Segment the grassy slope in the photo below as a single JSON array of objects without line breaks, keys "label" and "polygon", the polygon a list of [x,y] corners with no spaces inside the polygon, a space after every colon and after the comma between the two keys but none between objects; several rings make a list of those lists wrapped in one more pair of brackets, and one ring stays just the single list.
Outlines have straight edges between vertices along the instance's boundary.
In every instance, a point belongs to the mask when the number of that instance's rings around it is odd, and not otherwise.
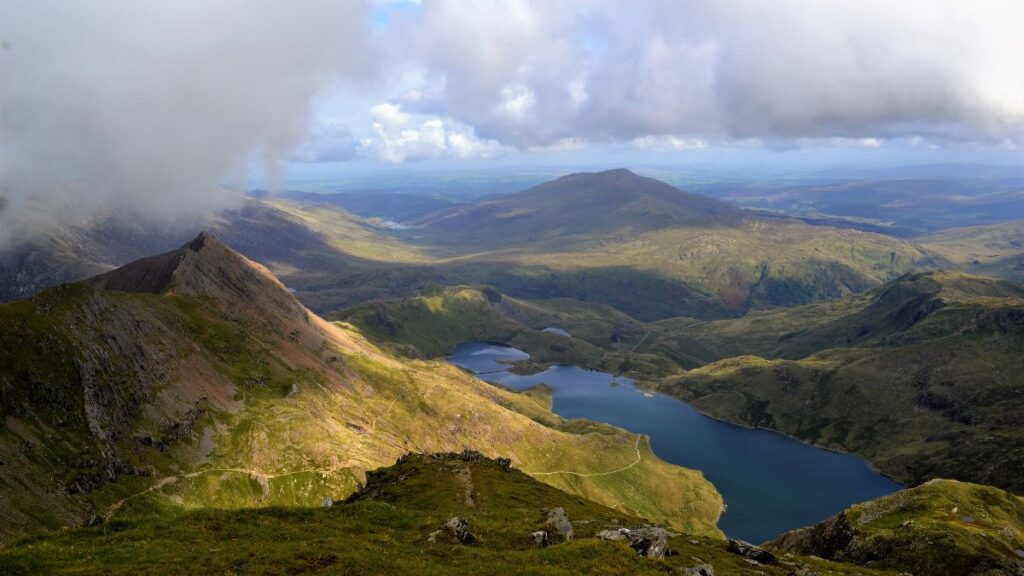
[{"label": "grassy slope", "polygon": [[[444,363],[397,359],[377,349],[348,327],[331,325],[312,316],[284,317],[247,303],[241,306],[201,296],[112,293],[74,285],[1,307],[0,385],[4,423],[0,433],[0,480],[5,537],[40,527],[54,527],[89,517],[132,510],[259,507],[270,505],[316,505],[326,496],[339,497],[353,491],[365,473],[409,451],[427,452],[473,448],[494,456],[507,456],[524,469],[536,472],[559,470],[598,474],[624,467],[637,459],[638,436],[607,426],[560,420],[532,398],[496,388]],[[699,533],[714,534],[722,499],[699,474],[656,460],[641,441],[642,460],[630,472],[582,478],[567,474],[542,475],[544,482]],[[69,493],[66,487],[78,481],[88,484],[83,493]]]},{"label": "grassy slope", "polygon": [[773,543],[778,548],[800,554],[810,554],[879,568],[896,569],[936,576],[959,576],[987,574],[1017,574],[1024,569],[1024,498],[991,487],[946,480],[934,480],[918,487],[897,492],[870,502],[852,506],[839,515],[813,527],[796,530],[782,536]]},{"label": "grassy slope", "polygon": [[667,335],[653,347],[686,348],[686,342],[701,341],[715,354],[728,355],[742,349],[761,356],[731,356],[663,381],[658,388],[689,400],[702,411],[739,423],[775,428],[803,440],[863,454],[885,472],[902,481],[916,483],[939,475],[1023,490],[1024,438],[1021,432],[1020,376],[1024,367],[1024,288],[1010,283],[952,273],[912,275],[865,296],[762,314],[740,320],[697,325],[676,343]]},{"label": "grassy slope", "polygon": [[750,308],[806,303],[870,288],[929,262],[929,255],[911,243],[864,232],[818,227],[796,222],[762,222],[751,220],[729,226],[704,226],[697,224],[633,234],[629,232],[562,239],[557,247],[549,245],[529,246],[479,253],[449,261],[449,266],[467,278],[491,284],[512,295],[533,298],[568,297],[613,306],[640,319],[649,320],[677,316],[708,318],[735,316]]},{"label": "grassy slope", "polygon": [[[65,573],[69,574],[116,573],[146,574],[209,573],[446,574],[454,572],[480,574],[628,574],[660,574],[710,562],[718,574],[741,574],[753,569],[740,558],[727,552],[723,541],[705,537],[679,536],[670,538],[670,547],[678,553],[662,561],[644,560],[622,543],[597,540],[593,534],[607,528],[636,525],[641,519],[555,489],[514,470],[506,471],[490,460],[468,462],[455,458],[414,457],[370,475],[367,487],[347,502],[328,508],[275,508],[246,511],[207,510],[185,513],[166,513],[114,519],[106,524],[23,541],[0,552],[0,571],[9,574]],[[575,540],[537,549],[528,536],[540,527],[542,509],[563,507],[574,524]],[[798,556],[791,566],[756,566],[764,575],[783,576],[798,564],[822,574],[889,574]],[[478,542],[474,546],[460,545],[444,535],[435,543],[426,542],[427,536],[454,515],[465,518]]]},{"label": "grassy slope", "polygon": [[919,242],[929,249],[956,263],[961,269],[976,273],[996,276],[1020,282],[1024,280],[1024,220],[1002,224],[949,229],[918,238]]}]

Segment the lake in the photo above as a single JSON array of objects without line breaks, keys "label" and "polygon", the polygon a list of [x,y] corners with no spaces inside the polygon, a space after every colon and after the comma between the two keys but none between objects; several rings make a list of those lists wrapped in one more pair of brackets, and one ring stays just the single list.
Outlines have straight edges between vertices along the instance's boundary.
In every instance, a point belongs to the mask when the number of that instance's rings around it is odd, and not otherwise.
[{"label": "lake", "polygon": [[536,374],[524,376],[507,373],[505,362],[526,359],[529,354],[510,347],[483,343],[460,344],[448,358],[449,362],[479,374],[484,379],[518,391],[543,383],[553,390],[553,412],[565,418],[588,418],[649,436],[652,449],[662,459],[684,467],[701,470],[724,497],[727,507],[718,525],[727,535],[757,543],[767,541],[790,529],[811,525],[836,513],[851,504],[876,498],[902,488],[899,484],[871,470],[864,460],[854,455],[838,453],[807,445],[772,431],[743,428],[704,416],[685,402],[669,396],[644,394],[636,389],[632,380],[568,365],[555,366]]}]

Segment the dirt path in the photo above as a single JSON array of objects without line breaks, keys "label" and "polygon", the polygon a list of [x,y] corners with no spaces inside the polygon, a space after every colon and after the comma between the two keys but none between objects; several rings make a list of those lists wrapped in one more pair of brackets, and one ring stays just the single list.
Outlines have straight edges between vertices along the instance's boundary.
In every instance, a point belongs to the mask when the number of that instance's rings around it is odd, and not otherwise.
[{"label": "dirt path", "polygon": [[[128,501],[158,490],[181,479],[193,478],[210,473],[231,473],[244,474],[265,481],[302,473],[312,473],[329,474],[339,470],[353,467],[349,464],[323,469],[306,469],[274,474],[269,474],[250,469],[240,468],[210,468],[184,474],[167,476],[162,478],[146,489],[118,500],[109,507],[104,515],[105,519],[109,520]],[[268,487],[264,486],[265,492]]]},{"label": "dirt path", "polygon": [[636,442],[636,460],[630,464],[621,468],[607,472],[591,473],[581,473],[570,471],[531,472],[527,471],[522,471],[526,474],[533,476],[549,475],[562,474],[571,475],[579,477],[593,477],[606,476],[622,472],[631,468],[640,463],[642,459],[641,452],[638,446],[643,435],[638,435]]}]

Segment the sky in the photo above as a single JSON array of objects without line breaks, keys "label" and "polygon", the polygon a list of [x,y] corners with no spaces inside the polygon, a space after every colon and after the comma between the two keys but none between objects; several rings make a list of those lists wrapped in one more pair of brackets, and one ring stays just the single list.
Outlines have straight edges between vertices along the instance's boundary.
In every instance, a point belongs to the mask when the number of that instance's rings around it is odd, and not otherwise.
[{"label": "sky", "polygon": [[114,207],[148,216],[179,218],[238,202],[226,189],[259,184],[274,189],[377,173],[545,166],[600,167],[718,163],[737,165],[973,162],[1019,163],[1024,139],[1024,3],[1019,0],[718,0],[679,2],[675,0],[421,0],[305,0],[296,3],[267,0],[106,0],[99,2],[0,0],[0,242],[41,226],[89,216]]}]

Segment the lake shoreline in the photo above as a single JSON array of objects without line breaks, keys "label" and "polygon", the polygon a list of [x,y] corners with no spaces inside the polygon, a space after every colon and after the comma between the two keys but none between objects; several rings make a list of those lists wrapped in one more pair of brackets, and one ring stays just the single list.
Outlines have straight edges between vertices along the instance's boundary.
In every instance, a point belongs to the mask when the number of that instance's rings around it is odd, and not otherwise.
[{"label": "lake shoreline", "polygon": [[[566,363],[531,363],[529,354],[505,344],[475,342],[460,344],[447,360],[500,388],[522,394],[544,383],[550,391],[551,410],[565,419],[584,419],[614,426],[649,438],[650,449],[657,458],[681,467],[699,471],[721,492],[725,505],[718,527],[728,535],[751,541],[768,541],[786,532],[827,519],[851,505],[899,490],[902,486],[873,467],[872,463],[856,454],[800,441],[776,430],[742,425],[701,412],[684,399],[627,376]],[[526,376],[511,368],[516,365],[533,367]]]}]

